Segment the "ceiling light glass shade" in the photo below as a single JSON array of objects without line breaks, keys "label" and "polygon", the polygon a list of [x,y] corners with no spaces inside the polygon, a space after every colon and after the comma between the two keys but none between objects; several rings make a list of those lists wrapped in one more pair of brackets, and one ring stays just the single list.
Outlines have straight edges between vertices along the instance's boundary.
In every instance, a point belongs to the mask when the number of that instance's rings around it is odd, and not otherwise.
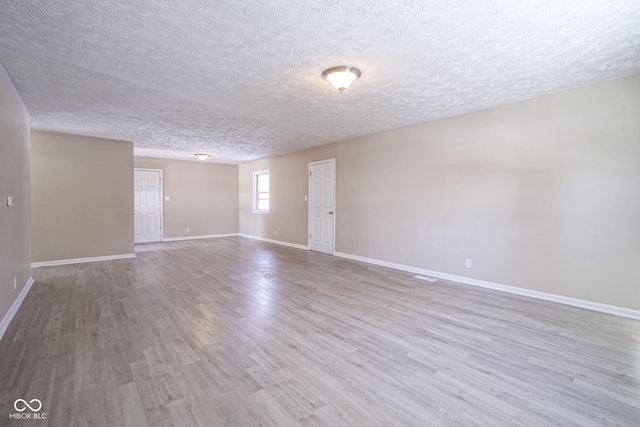
[{"label": "ceiling light glass shade", "polygon": [[342,93],[345,90],[356,80],[361,76],[361,72],[357,68],[350,66],[338,66],[326,70],[322,73],[322,77],[328,81],[337,89]]},{"label": "ceiling light glass shade", "polygon": [[209,154],[203,153],[199,153],[195,156],[201,161],[206,161],[209,156]]}]

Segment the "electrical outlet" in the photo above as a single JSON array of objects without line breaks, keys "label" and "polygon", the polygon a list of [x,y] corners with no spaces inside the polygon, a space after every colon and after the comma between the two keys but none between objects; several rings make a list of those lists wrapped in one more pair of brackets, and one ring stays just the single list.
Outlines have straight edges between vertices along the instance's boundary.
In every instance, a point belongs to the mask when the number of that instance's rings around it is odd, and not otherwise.
[{"label": "electrical outlet", "polygon": [[471,267],[472,269],[472,259],[466,259],[465,263],[465,267],[470,269]]},{"label": "electrical outlet", "polygon": [[17,277],[14,277],[14,282],[13,280],[14,284],[14,290],[17,289]]},{"label": "electrical outlet", "polygon": [[274,230],[274,235],[277,236],[277,230]]},{"label": "electrical outlet", "polygon": [[186,229],[187,234],[189,231],[190,233],[190,229],[188,226]]}]

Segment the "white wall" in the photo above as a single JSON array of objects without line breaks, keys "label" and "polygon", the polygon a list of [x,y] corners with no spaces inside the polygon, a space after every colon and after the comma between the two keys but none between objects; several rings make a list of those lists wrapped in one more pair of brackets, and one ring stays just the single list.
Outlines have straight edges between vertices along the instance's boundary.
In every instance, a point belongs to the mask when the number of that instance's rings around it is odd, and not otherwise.
[{"label": "white wall", "polygon": [[[636,76],[458,117],[359,138],[325,147],[326,157],[337,157],[336,251],[354,255],[627,308],[640,309],[640,76]],[[315,149],[245,164],[240,166],[240,232],[301,244],[307,243],[306,209],[279,209],[303,199],[307,189],[307,162],[323,158]],[[273,201],[269,219],[251,213],[251,171],[266,168],[280,181],[272,181],[272,192],[282,199]],[[473,259],[473,269],[465,269],[465,258]],[[276,224],[279,228],[277,238],[271,231]],[[288,182],[284,192],[277,182]],[[292,231],[287,224],[297,224]]]},{"label": "white wall", "polygon": [[134,253],[133,208],[133,144],[128,142],[68,134],[32,131],[31,135],[32,141],[32,236],[32,257],[34,262],[55,261],[79,258],[128,255]]},{"label": "white wall", "polygon": [[[163,186],[164,196],[172,197],[169,202],[163,202],[163,238],[183,238],[221,234],[238,233],[238,166],[208,162],[201,162],[135,157],[135,168],[163,169]],[[185,232],[188,226],[191,232]]]},{"label": "white wall", "polygon": [[[6,318],[7,314],[30,277],[30,265],[31,261],[30,248],[30,165],[29,159],[30,141],[29,133],[30,117],[20,97],[3,67],[0,64],[0,321]],[[16,204],[8,208],[6,201],[7,196],[13,196]],[[18,286],[14,290],[14,276]],[[4,321],[0,326],[7,326]],[[2,332],[0,327],[0,337]]]}]

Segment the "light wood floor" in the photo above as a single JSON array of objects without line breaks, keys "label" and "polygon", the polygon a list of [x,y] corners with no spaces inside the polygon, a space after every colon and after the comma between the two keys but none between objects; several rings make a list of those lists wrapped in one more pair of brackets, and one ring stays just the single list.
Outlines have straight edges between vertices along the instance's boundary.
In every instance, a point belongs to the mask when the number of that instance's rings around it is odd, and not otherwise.
[{"label": "light wood floor", "polygon": [[[433,284],[411,278],[411,274],[270,244],[234,237],[138,246],[136,259],[34,269],[35,283],[0,344],[0,425],[31,426],[258,426],[548,426],[640,426],[640,322],[547,302],[441,281]],[[15,399],[41,399],[48,420],[26,421],[7,420]]]}]

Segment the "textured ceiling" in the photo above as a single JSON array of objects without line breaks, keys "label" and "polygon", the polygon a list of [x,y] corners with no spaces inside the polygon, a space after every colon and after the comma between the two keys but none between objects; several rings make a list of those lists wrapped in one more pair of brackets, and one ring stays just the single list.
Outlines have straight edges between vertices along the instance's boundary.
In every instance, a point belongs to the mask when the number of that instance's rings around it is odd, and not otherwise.
[{"label": "textured ceiling", "polygon": [[[461,114],[612,79],[640,73],[640,2],[636,0],[475,0],[471,1],[353,0],[349,1],[233,0],[2,0],[0,4],[0,62],[10,75],[31,114],[33,128],[134,141],[137,154],[160,157],[193,158],[195,152],[206,151],[213,155],[212,161],[241,162]],[[342,95],[319,76],[325,68],[346,63],[361,68],[363,76]]]}]

